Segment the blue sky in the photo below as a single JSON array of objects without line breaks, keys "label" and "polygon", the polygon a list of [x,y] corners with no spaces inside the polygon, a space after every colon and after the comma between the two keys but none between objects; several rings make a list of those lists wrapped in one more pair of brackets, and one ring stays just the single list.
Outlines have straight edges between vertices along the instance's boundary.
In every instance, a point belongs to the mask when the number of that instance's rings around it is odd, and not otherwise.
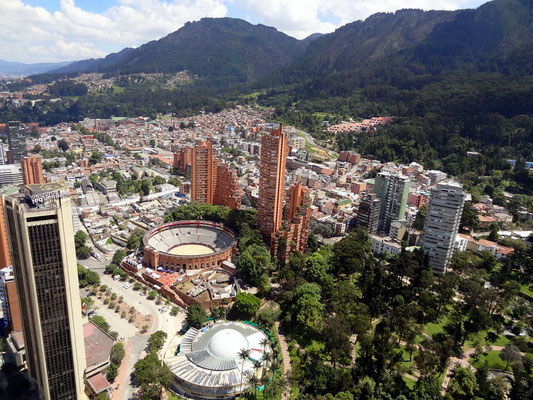
[{"label": "blue sky", "polygon": [[127,47],[135,47],[148,41],[157,39],[180,28],[185,22],[198,20],[203,17],[230,17],[241,18],[253,23],[260,23],[275,27],[282,32],[300,39],[316,32],[328,33],[347,23],[365,18],[376,12],[392,12],[401,8],[446,9],[473,8],[483,4],[486,0],[382,0],[378,2],[374,0],[83,0],[0,0],[0,58],[10,61],[33,62],[68,61],[102,56]]}]

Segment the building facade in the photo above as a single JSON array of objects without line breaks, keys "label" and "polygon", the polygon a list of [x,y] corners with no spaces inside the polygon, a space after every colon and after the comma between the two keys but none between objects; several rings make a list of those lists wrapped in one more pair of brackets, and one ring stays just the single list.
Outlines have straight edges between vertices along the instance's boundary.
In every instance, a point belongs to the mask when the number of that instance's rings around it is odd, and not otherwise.
[{"label": "building facade", "polygon": [[191,165],[192,161],[192,151],[193,151],[191,147],[186,146],[174,152],[173,167],[183,172],[187,171]]},{"label": "building facade", "polygon": [[[303,186],[301,182],[296,182],[289,188],[289,198],[285,208],[284,224],[280,230],[274,235],[274,239],[271,245],[271,252],[284,262],[288,260],[290,253],[295,252],[303,253],[306,249],[308,240],[311,211],[311,199],[309,189]],[[279,246],[283,241],[283,247]]]},{"label": "building facade", "polygon": [[4,146],[0,141],[0,165],[4,165],[8,163],[7,155],[7,151],[5,150]]},{"label": "building facade", "polygon": [[0,269],[6,268],[11,265],[11,261],[9,245],[6,226],[5,222],[5,218],[3,200],[3,196],[0,196]]},{"label": "building facade", "polygon": [[392,221],[404,218],[410,186],[410,181],[406,176],[385,172],[381,172],[376,176],[375,181],[374,191],[381,202],[380,216],[379,219],[378,230],[383,231],[388,233]]},{"label": "building facade", "polygon": [[236,171],[220,160],[213,156],[212,142],[209,138],[207,141],[201,141],[197,143],[193,151],[192,161],[191,192],[191,199],[202,204],[210,204],[226,206],[236,209],[241,207],[242,192]]},{"label": "building facade", "polygon": [[258,222],[259,228],[266,241],[270,244],[273,236],[277,233],[282,224],[284,193],[284,186],[286,170],[286,159],[288,155],[288,149],[287,138],[280,123],[279,128],[273,128],[262,136],[261,143],[261,153],[259,163],[260,176],[259,183],[258,203],[257,207],[258,213]]},{"label": "building facade", "polygon": [[217,160],[216,182],[213,199],[213,203],[216,205],[228,206],[233,209],[240,209],[242,202],[242,189],[238,178],[237,171],[228,165]]},{"label": "building facade", "polygon": [[6,165],[0,165],[0,185],[23,185],[23,175],[22,170],[20,164],[10,164]]},{"label": "building facade", "polygon": [[21,158],[21,163],[23,175],[23,184],[40,184],[45,183],[44,181],[42,165],[42,158],[32,155]]},{"label": "building facade", "polygon": [[24,133],[18,121],[8,121],[8,127],[7,132],[9,149],[10,157],[10,163],[20,163],[22,158],[27,155],[26,141]]},{"label": "building facade", "polygon": [[356,227],[362,227],[366,229],[370,235],[376,234],[378,229],[379,218],[381,206],[381,202],[379,198],[374,194],[366,194],[360,201],[356,216]]},{"label": "building facade", "polygon": [[25,347],[30,375],[38,384],[43,400],[82,399],[84,385],[85,353],[81,315],[81,306],[77,272],[77,261],[75,252],[71,205],[68,187],[58,182],[40,185],[25,185],[18,194],[5,197],[5,210],[14,272],[17,290],[19,296]]},{"label": "building facade", "polygon": [[466,195],[461,184],[452,181],[440,183],[432,190],[425,222],[422,244],[422,249],[429,259],[429,264],[432,268],[434,272],[440,274],[445,273],[454,250],[454,245],[460,222]]},{"label": "building facade", "polygon": [[18,298],[16,288],[15,280],[12,266],[9,266],[0,270],[0,302],[3,310],[4,318],[7,322],[7,329],[4,333],[8,333],[12,331],[18,331],[22,330],[22,324]]},{"label": "building facade", "polygon": [[211,140],[209,140],[197,142],[192,153],[192,176],[191,174],[192,192],[191,199],[201,204],[213,204],[214,188],[216,181],[216,166],[214,162],[212,144]]}]

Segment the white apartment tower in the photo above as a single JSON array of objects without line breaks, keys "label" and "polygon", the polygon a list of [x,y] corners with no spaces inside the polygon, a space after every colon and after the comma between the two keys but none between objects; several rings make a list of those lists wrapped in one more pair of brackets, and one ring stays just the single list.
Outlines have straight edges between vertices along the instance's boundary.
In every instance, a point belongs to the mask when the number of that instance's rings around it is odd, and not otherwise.
[{"label": "white apartment tower", "polygon": [[445,273],[454,250],[454,244],[460,222],[466,195],[461,184],[453,181],[445,181],[436,185],[432,190],[425,223],[422,244],[422,249],[429,259],[429,263],[434,273],[441,274]]}]

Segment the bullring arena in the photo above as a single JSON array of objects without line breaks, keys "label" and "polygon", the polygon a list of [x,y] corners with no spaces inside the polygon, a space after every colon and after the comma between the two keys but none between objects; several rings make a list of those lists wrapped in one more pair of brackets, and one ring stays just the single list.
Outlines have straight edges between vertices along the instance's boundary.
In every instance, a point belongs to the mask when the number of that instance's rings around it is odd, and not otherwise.
[{"label": "bullring arena", "polygon": [[179,221],[165,224],[154,229],[144,236],[144,265],[151,268],[174,272],[219,267],[223,261],[230,259],[236,250],[237,243],[234,233],[222,225],[206,221]]}]

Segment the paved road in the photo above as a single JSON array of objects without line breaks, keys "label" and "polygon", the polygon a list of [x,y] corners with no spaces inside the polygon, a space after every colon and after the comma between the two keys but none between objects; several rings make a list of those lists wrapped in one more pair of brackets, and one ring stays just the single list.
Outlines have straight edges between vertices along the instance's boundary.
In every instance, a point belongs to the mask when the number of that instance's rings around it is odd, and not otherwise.
[{"label": "paved road", "polygon": [[[79,260],[78,262],[85,267],[98,273],[101,279],[101,283],[109,286],[111,290],[124,298],[124,302],[133,307],[142,314],[154,316],[154,322],[150,331],[150,334],[159,330],[165,331],[168,335],[166,347],[175,336],[182,326],[184,313],[179,313],[177,317],[172,317],[169,313],[161,314],[158,310],[159,306],[153,301],[148,299],[132,289],[127,289],[123,288],[123,282],[119,281],[115,281],[108,275],[104,274],[105,266],[109,263],[102,254],[101,257],[101,262],[92,257],[86,260]],[[131,376],[134,364],[146,355],[146,351],[149,334],[141,336],[136,334],[131,335],[130,324],[125,323],[119,316],[115,314],[116,321],[109,321],[109,323],[118,327],[119,335],[129,339],[132,345],[132,349],[126,376],[126,382],[120,384],[127,385],[122,396],[122,400],[127,400],[133,398],[135,388],[131,384]],[[119,328],[122,323],[125,328]]]},{"label": "paved road", "polygon": [[329,156],[336,160],[337,156],[332,150],[323,147],[317,144],[314,138],[307,132],[293,127],[295,133],[303,134],[308,142],[319,149],[321,149],[326,152]]}]

